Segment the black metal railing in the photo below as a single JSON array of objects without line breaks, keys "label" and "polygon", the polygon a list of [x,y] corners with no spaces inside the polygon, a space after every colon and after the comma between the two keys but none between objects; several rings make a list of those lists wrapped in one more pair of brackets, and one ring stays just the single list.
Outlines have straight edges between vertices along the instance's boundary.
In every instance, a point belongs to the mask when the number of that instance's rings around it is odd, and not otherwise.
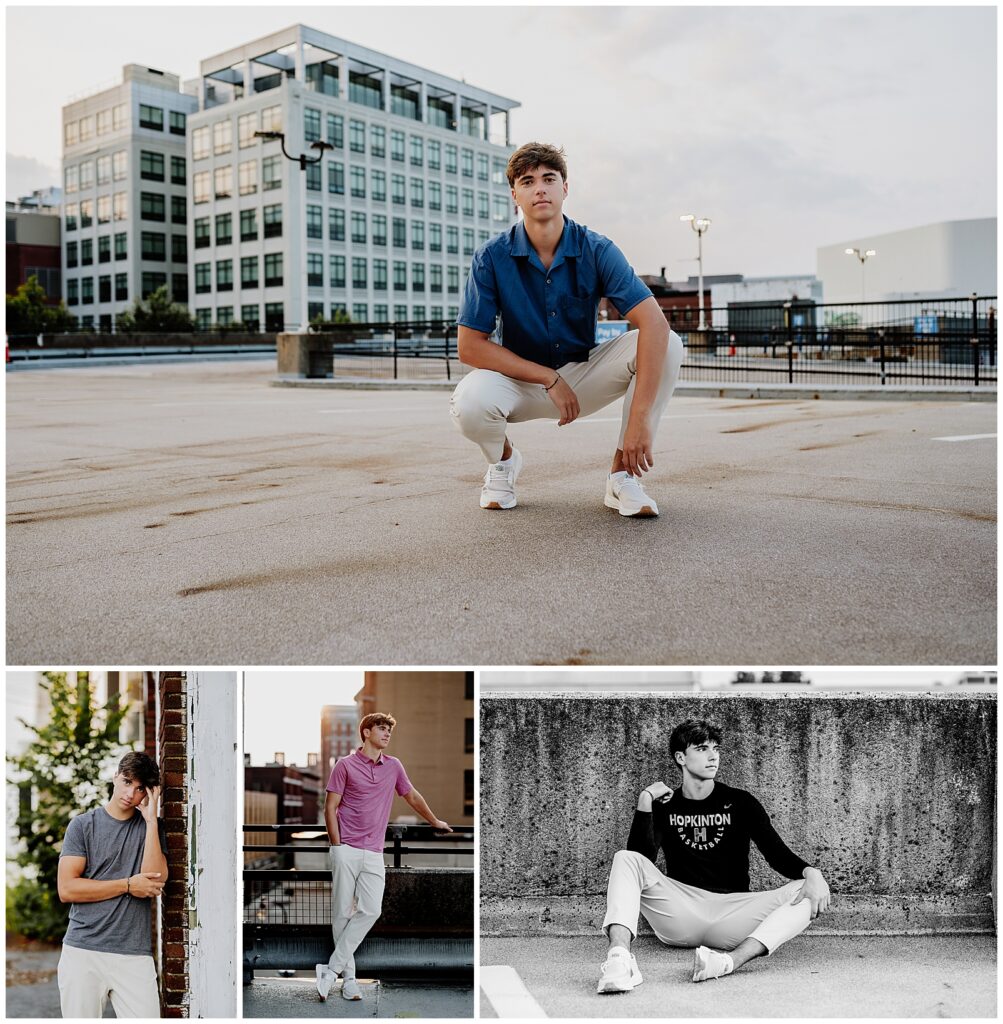
[{"label": "black metal railing", "polygon": [[456,337],[458,328],[455,322],[444,320],[424,320],[400,322],[348,324],[328,322],[312,324],[310,332],[329,340],[333,376],[391,377],[395,379],[452,379],[462,374],[457,352]]}]

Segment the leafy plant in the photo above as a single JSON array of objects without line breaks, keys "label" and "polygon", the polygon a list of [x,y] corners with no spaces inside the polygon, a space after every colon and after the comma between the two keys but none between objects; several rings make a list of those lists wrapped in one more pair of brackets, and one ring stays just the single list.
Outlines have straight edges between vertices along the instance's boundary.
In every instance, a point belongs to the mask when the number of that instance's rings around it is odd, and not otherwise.
[{"label": "leafy plant", "polygon": [[145,301],[139,298],[135,300],[131,309],[118,314],[116,320],[116,329],[123,333],[137,333],[141,332],[160,333],[187,333],[195,330],[195,322],[185,306],[174,302],[165,284],[151,293]]},{"label": "leafy plant", "polygon": [[76,321],[61,301],[58,305],[49,305],[45,291],[39,283],[36,275],[30,275],[26,282],[18,286],[16,294],[6,296],[6,330],[9,335],[33,335],[54,333],[72,330]]}]

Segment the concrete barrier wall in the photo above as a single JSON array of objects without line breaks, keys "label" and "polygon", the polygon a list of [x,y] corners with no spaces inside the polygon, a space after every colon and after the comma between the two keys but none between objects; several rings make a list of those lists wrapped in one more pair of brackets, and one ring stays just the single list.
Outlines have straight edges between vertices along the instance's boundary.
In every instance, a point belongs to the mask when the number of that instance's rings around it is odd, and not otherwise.
[{"label": "concrete barrier wall", "polygon": [[[723,694],[671,696],[499,695],[481,698],[481,911],[484,934],[588,933],[601,924],[608,870],[614,853],[624,846],[639,790],[660,778],[675,789],[680,775],[667,751],[671,728],[687,717],[708,717],[724,729],[721,781],[753,792],[767,808],[779,833],[793,850],[822,869],[834,892],[833,910],[817,927],[835,932],[985,931],[993,928],[996,747],[996,695],[830,695],[758,697]],[[783,883],[753,847],[751,867],[752,889],[773,888]]]}]

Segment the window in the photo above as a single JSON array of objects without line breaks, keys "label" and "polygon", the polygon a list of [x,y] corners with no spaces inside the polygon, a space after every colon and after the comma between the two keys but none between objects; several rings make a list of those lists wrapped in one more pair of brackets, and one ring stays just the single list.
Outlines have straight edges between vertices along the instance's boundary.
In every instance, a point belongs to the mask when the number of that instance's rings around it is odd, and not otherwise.
[{"label": "window", "polygon": [[140,104],[139,111],[139,123],[140,127],[158,131],[163,131],[164,121],[162,108]]},{"label": "window", "polygon": [[172,275],[172,283],[171,292],[172,298],[176,301],[187,304],[188,298],[188,278],[186,273],[176,273]]},{"label": "window", "polygon": [[93,115],[82,117],[79,123],[80,127],[80,133],[79,137],[81,142],[87,141],[94,137],[95,129],[95,120]]},{"label": "window", "polygon": [[437,253],[442,251],[442,226],[437,223],[429,224],[429,248],[430,252]]},{"label": "window", "polygon": [[457,146],[447,143],[445,146],[445,169],[447,173],[453,174],[457,174],[457,157],[458,153]]},{"label": "window", "polygon": [[406,180],[403,175],[393,174],[391,177],[391,188],[392,202],[396,205],[404,205],[406,202]]},{"label": "window", "polygon": [[73,242],[68,242],[66,246],[66,264],[67,268],[73,268],[78,266],[78,244],[74,240]]},{"label": "window", "polygon": [[193,223],[194,231],[194,244],[195,248],[205,248],[211,245],[210,217],[196,218]]},{"label": "window", "polygon": [[364,72],[349,70],[349,101],[365,105],[378,110],[383,108],[382,84],[380,80]]},{"label": "window", "polygon": [[345,191],[345,181],[344,164],[337,162],[330,162],[328,165],[328,189],[329,193],[339,195],[344,195]]},{"label": "window", "polygon": [[430,170],[440,170],[441,166],[441,143],[437,140],[429,140],[427,146],[428,166]]},{"label": "window", "polygon": [[72,231],[77,229],[77,225],[79,214],[79,205],[74,203],[64,205],[65,231]]},{"label": "window", "polygon": [[413,208],[420,209],[424,207],[424,183],[422,179],[418,178],[412,178],[410,183],[411,185],[411,205]]},{"label": "window", "polygon": [[387,242],[387,219],[385,215],[375,214],[372,217],[372,243],[376,246],[386,246]]},{"label": "window", "polygon": [[233,319],[233,306],[221,306],[217,308],[216,317],[216,323],[220,326],[231,326]]},{"label": "window", "polygon": [[489,180],[489,156],[485,153],[479,153],[476,155],[477,167],[477,179],[485,182]]},{"label": "window", "polygon": [[98,238],[98,263],[106,263],[111,262],[111,236],[105,235]]},{"label": "window", "polygon": [[428,183],[429,189],[429,200],[428,205],[430,211],[441,212],[442,204],[442,195],[441,184],[437,181],[431,181]]},{"label": "window", "polygon": [[78,290],[78,283],[77,279],[70,279],[66,281],[67,287],[67,305],[77,305],[79,301]]},{"label": "window", "polygon": [[430,267],[430,291],[433,293],[441,293],[443,289],[443,283],[442,266],[435,264]]},{"label": "window", "polygon": [[233,263],[232,259],[219,260],[216,264],[216,288],[217,292],[231,291],[233,288]]},{"label": "window", "polygon": [[308,321],[311,322],[323,320],[323,311],[324,307],[322,302],[310,301],[312,302],[308,302]]},{"label": "window", "polygon": [[329,239],[335,241],[345,241],[346,231],[345,210],[332,207],[329,211]]},{"label": "window", "polygon": [[330,272],[330,284],[331,288],[344,288],[346,284],[346,260],[344,256],[340,255],[332,255],[329,262]]},{"label": "window", "polygon": [[402,304],[395,304],[393,308],[394,310],[394,322],[403,322],[407,320],[407,306]]},{"label": "window", "polygon": [[416,167],[422,167],[424,162],[424,146],[423,139],[419,136],[410,136],[410,165]]},{"label": "window", "polygon": [[326,120],[327,137],[326,141],[335,148],[340,149],[344,148],[344,120],[342,116],[337,114],[328,113]]},{"label": "window", "polygon": [[121,221],[126,219],[128,214],[128,200],[127,193],[123,192],[118,192],[113,195],[113,219],[116,221]]},{"label": "window", "polygon": [[251,209],[240,210],[240,235],[241,241],[248,241],[257,239],[258,235],[256,220],[256,209]]},{"label": "window", "polygon": [[207,330],[211,327],[212,321],[212,310],[209,308],[198,308],[195,310],[196,330]]},{"label": "window", "polygon": [[308,143],[321,140],[321,110],[308,107],[304,109],[304,140]]},{"label": "window", "polygon": [[195,264],[194,268],[195,274],[195,290],[196,294],[206,293],[211,291],[211,264],[207,262]]},{"label": "window", "polygon": [[282,168],[281,163],[282,159],[281,155],[265,157],[262,161],[262,190],[265,191],[281,187],[282,180],[281,173]]},{"label": "window", "polygon": [[213,150],[215,155],[222,155],[228,153],[232,150],[232,122],[228,119],[217,122],[213,125]]},{"label": "window", "polygon": [[386,291],[388,284],[388,276],[387,261],[384,259],[373,259],[373,286],[375,291]]},{"label": "window", "polygon": [[256,332],[259,327],[260,314],[258,305],[241,305],[241,319],[243,324],[247,330]]},{"label": "window", "polygon": [[91,226],[93,222],[94,212],[94,201],[90,199],[80,201],[80,222],[81,228],[85,228]]},{"label": "window", "polygon": [[447,214],[456,214],[458,211],[458,190],[456,186],[446,184],[445,188],[446,196],[446,210]]},{"label": "window", "polygon": [[103,185],[108,184],[111,180],[111,171],[112,159],[110,155],[97,157],[97,185]]},{"label": "window", "polygon": [[238,190],[240,195],[245,195],[252,194],[257,192],[257,177],[258,163],[256,159],[241,162],[238,166]]},{"label": "window", "polygon": [[79,140],[79,124],[76,120],[64,123],[64,145],[67,147],[72,146],[77,144]]},{"label": "window", "polygon": [[115,261],[122,260],[127,258],[127,234],[123,232],[115,234],[114,240]]},{"label": "window", "polygon": [[128,300],[128,273],[119,273],[114,276],[115,298],[116,301],[124,301]]},{"label": "window", "polygon": [[322,191],[322,170],[319,161],[311,164],[307,164],[305,169],[306,189],[310,191]]},{"label": "window", "polygon": [[141,298],[146,299],[152,294],[160,288],[166,286],[167,280],[166,274],[159,272],[144,272],[141,276]]},{"label": "window", "polygon": [[166,220],[166,209],[165,198],[164,194],[143,192],[141,194],[141,219],[162,222]]},{"label": "window", "polygon": [[461,152],[461,172],[463,177],[473,177],[473,151],[465,148]]},{"label": "window", "polygon": [[307,283],[309,287],[323,287],[323,263],[324,259],[322,253],[307,253]]},{"label": "window", "polygon": [[232,213],[225,213],[217,214],[215,218],[215,233],[217,246],[231,244],[232,240]]},{"label": "window", "polygon": [[352,272],[353,288],[359,289],[363,289],[367,287],[367,260],[363,257],[352,257]]},{"label": "window", "polygon": [[271,286],[278,286],[283,284],[283,256],[280,252],[279,253],[266,254],[264,258],[264,265],[265,283],[266,287]]},{"label": "window", "polygon": [[378,158],[385,158],[386,154],[386,130],[384,126],[376,124],[371,124],[370,129],[370,150],[371,156]]},{"label": "window", "polygon": [[473,718],[466,718],[464,724],[464,753],[472,753],[474,750],[474,722]]},{"label": "window", "polygon": [[160,262],[166,261],[166,237],[163,233],[147,232],[141,232],[141,259]]},{"label": "window", "polygon": [[79,189],[79,170],[78,166],[67,166],[64,171],[64,191],[69,194],[76,193]]},{"label": "window", "polygon": [[351,215],[351,239],[354,244],[365,244],[367,240],[366,221],[366,214],[362,212],[353,212]]},{"label": "window", "polygon": [[463,216],[468,217],[473,217],[474,213],[474,194],[473,190],[464,188],[462,191],[462,208]]},{"label": "window", "polygon": [[284,328],[284,308],[282,303],[265,303],[265,330],[273,332],[281,332]]},{"label": "window", "polygon": [[210,153],[210,129],[208,125],[195,128],[192,133],[192,156],[194,160],[200,160],[208,157]]},{"label": "window", "polygon": [[126,179],[128,171],[127,155],[127,151],[123,150],[114,153],[112,158],[113,164],[113,180],[118,181]]},{"label": "window", "polygon": [[93,279],[89,277],[81,279],[81,300],[83,304],[92,304],[94,300],[93,285]]},{"label": "window", "polygon": [[373,308],[373,314],[374,322],[379,323],[387,323],[389,319],[388,314],[388,306],[385,304],[375,304]]},{"label": "window", "polygon": [[173,110],[169,112],[169,129],[172,134],[184,136],[186,132],[186,113]]},{"label": "window", "polygon": [[99,196],[97,203],[97,220],[99,224],[110,223],[112,216],[112,197],[109,195]]},{"label": "window", "polygon": [[225,198],[231,198],[233,189],[232,179],[233,177],[231,164],[214,168],[214,193],[216,199]]},{"label": "window", "polygon": [[185,185],[187,181],[186,174],[186,161],[184,157],[173,155],[171,157],[171,184]]},{"label": "window", "polygon": [[261,131],[282,131],[282,117],[281,104],[264,108],[261,113]]},{"label": "window", "polygon": [[241,284],[242,288],[257,288],[259,283],[258,274],[258,266],[259,262],[257,256],[241,257]]},{"label": "window", "polygon": [[473,229],[463,228],[463,255],[468,256],[472,256],[474,252],[474,233]]},{"label": "window", "polygon": [[123,103],[115,106],[112,111],[113,117],[113,130],[117,131],[126,128],[128,117],[127,105]]},{"label": "window", "polygon": [[355,323],[364,323],[368,321],[368,305],[365,303],[354,303],[352,307],[352,318]]},{"label": "window", "polygon": [[391,130],[391,160],[401,162],[405,161],[405,136],[403,132],[398,130]]},{"label": "window", "polygon": [[414,292],[425,292],[425,268],[423,263],[412,263],[412,288]]},{"label": "window", "polygon": [[282,236],[282,208],[281,204],[276,204],[263,207],[263,236],[266,238]]},{"label": "window", "polygon": [[372,197],[373,201],[382,202],[386,202],[386,176],[385,172],[378,170],[372,170]]},{"label": "window", "polygon": [[112,130],[112,120],[111,109],[110,108],[98,112],[96,116],[97,133],[99,136],[107,134]]},{"label": "window", "polygon": [[89,160],[79,164],[80,186],[81,191],[85,191],[93,188],[94,182],[94,163]]},{"label": "window", "polygon": [[185,196],[171,195],[171,222],[174,224],[179,224],[183,225],[187,223],[187,204]]},{"label": "window", "polygon": [[492,198],[492,221],[497,224],[507,222],[509,218],[509,211],[510,201],[505,197],[497,195]]},{"label": "window", "polygon": [[478,192],[477,197],[478,204],[477,207],[477,215],[479,219],[489,219],[490,215],[489,194],[485,192]]},{"label": "window", "polygon": [[366,173],[364,167],[354,166],[350,168],[351,188],[351,196],[354,198],[365,198],[366,194]]},{"label": "window", "polygon": [[500,158],[494,157],[492,160],[492,170],[491,179],[494,184],[502,185],[507,183],[506,162]]},{"label": "window", "polygon": [[193,174],[193,200],[195,204],[208,202],[210,198],[209,175],[209,171],[200,171]]},{"label": "window", "polygon": [[417,251],[423,251],[425,243],[425,226],[423,221],[411,221],[411,249]]},{"label": "window", "polygon": [[112,301],[111,275],[103,275],[98,278],[98,301],[103,303]]},{"label": "window", "polygon": [[407,244],[406,237],[406,220],[402,218],[393,218],[392,226],[393,248],[405,248]]},{"label": "window", "polygon": [[257,129],[257,112],[252,112],[238,117],[237,125],[238,129],[238,148],[247,148],[252,145],[257,141],[254,137],[254,133]]},{"label": "window", "polygon": [[[459,291],[459,268],[455,266],[449,266],[447,269],[447,289],[450,294],[457,294]],[[454,314],[450,313],[451,318]]]},{"label": "window", "polygon": [[[403,261],[393,261],[393,279],[394,291],[407,291],[407,264]],[[406,319],[406,311],[405,314],[399,319]]]},{"label": "window", "polygon": [[307,238],[316,239],[323,239],[323,210],[321,206],[313,205],[306,206],[306,218]]},{"label": "window", "polygon": [[463,812],[465,816],[472,816],[474,812],[474,770],[465,768],[464,773]]},{"label": "window", "polygon": [[443,319],[443,307],[440,305],[432,305],[430,308],[430,319],[434,321]]},{"label": "window", "polygon": [[351,152],[358,153],[365,153],[365,123],[359,120],[351,119],[349,123],[349,148]]},{"label": "window", "polygon": [[171,235],[171,258],[173,262],[180,263],[187,263],[187,237],[184,235],[175,235]]}]

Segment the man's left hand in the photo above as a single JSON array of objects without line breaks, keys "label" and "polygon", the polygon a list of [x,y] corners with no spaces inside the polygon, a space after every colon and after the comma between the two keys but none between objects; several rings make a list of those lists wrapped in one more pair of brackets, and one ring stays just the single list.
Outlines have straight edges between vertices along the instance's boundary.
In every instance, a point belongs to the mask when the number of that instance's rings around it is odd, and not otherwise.
[{"label": "man's left hand", "polygon": [[450,833],[453,831],[449,825],[444,820],[437,820],[433,823],[433,827],[437,832],[446,833]]},{"label": "man's left hand", "polygon": [[147,823],[155,824],[158,816],[159,804],[161,790],[160,787],[152,787],[147,790],[147,795],[143,802],[139,805],[141,813]]},{"label": "man's left hand", "polygon": [[796,905],[806,899],[810,901],[811,907],[811,919],[814,920],[820,914],[828,910],[831,900],[830,889],[821,872],[813,868],[807,868],[805,875],[805,882],[797,896],[792,901],[792,905]]},{"label": "man's left hand", "polygon": [[646,422],[635,423],[628,422],[623,441],[622,458],[624,467],[632,476],[639,477],[653,467],[653,445],[652,432]]}]

